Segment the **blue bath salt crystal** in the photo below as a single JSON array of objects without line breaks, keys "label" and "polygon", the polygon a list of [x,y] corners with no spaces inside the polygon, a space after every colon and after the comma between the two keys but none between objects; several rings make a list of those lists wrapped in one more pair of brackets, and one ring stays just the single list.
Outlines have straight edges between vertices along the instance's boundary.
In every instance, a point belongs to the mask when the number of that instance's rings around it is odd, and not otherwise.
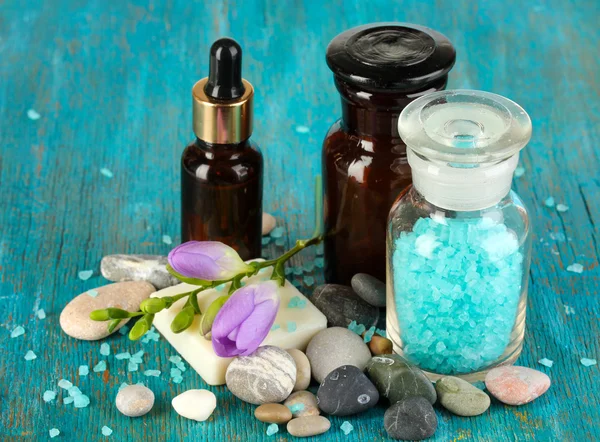
[{"label": "blue bath salt crystal", "polygon": [[375,329],[377,329],[373,326],[366,331],[363,339],[365,343],[369,343],[375,333]]},{"label": "blue bath salt crystal", "polygon": [[49,434],[50,438],[52,438],[57,437],[60,433],[60,432],[57,428],[53,428],[49,430]]},{"label": "blue bath salt crystal", "polygon": [[295,332],[297,328],[296,322],[292,321],[288,321],[287,324],[287,331],[290,333]]},{"label": "blue bath salt crystal", "polygon": [[124,388],[128,386],[128,385],[130,385],[125,382],[121,383],[121,384],[118,389],[118,391],[120,391]]},{"label": "blue bath salt crystal", "polygon": [[271,331],[274,331],[280,329],[280,325],[278,324],[273,324],[272,328],[271,326]]},{"label": "blue bath salt crystal", "polygon": [[43,401],[47,403],[55,399],[57,395],[56,391],[48,390],[43,393]]},{"label": "blue bath salt crystal", "polygon": [[569,207],[567,205],[561,204],[557,204],[556,206],[556,210],[559,212],[565,212],[569,210]]},{"label": "blue bath salt crystal", "polygon": [[159,377],[161,373],[161,371],[159,370],[145,370],[143,374],[148,377]]},{"label": "blue bath salt crystal", "polygon": [[308,288],[313,286],[315,282],[314,277],[310,276],[306,276],[305,278],[304,276],[304,282]]},{"label": "blue bath salt crystal", "polygon": [[296,266],[298,267],[294,267],[293,271],[294,275],[299,276],[303,274],[303,268],[300,266]]},{"label": "blue bath salt crystal", "polygon": [[80,376],[87,376],[89,373],[89,367],[86,365],[82,365],[78,367],[78,372]]},{"label": "blue bath salt crystal", "polygon": [[59,380],[58,385],[61,388],[67,390],[73,386],[73,384],[69,381],[64,379],[60,379],[62,380]]},{"label": "blue bath salt crystal", "polygon": [[186,368],[183,362],[178,362],[176,365],[177,368],[183,372],[187,371],[186,370]]},{"label": "blue bath salt crystal", "polygon": [[551,368],[552,367],[554,363],[553,361],[546,358],[543,358],[541,359],[537,362],[549,368]]},{"label": "blue bath salt crystal", "polygon": [[46,314],[44,310],[45,309],[39,309],[36,313],[38,319],[42,320],[46,318]]},{"label": "blue bath salt crystal", "polygon": [[284,229],[283,227],[279,226],[280,227],[276,227],[271,231],[270,236],[273,238],[278,239],[283,237]]},{"label": "blue bath salt crystal", "polygon": [[74,403],[73,403],[75,408],[83,408],[87,407],[90,403],[90,399],[87,395],[83,394],[74,397]]},{"label": "blue bath salt crystal", "polygon": [[182,362],[182,358],[178,355],[172,355],[174,356],[170,356],[169,359],[170,362],[176,364]]},{"label": "blue bath salt crystal", "polygon": [[551,239],[560,242],[564,242],[566,241],[566,237],[564,233],[560,232],[551,232],[549,236],[550,236]]},{"label": "blue bath salt crystal", "polygon": [[96,372],[104,372],[106,369],[107,368],[106,361],[102,360],[96,364],[93,368],[93,371]]},{"label": "blue bath salt crystal", "polygon": [[387,334],[386,330],[380,329],[377,328],[376,331],[377,334],[383,337],[387,337]]},{"label": "blue bath salt crystal", "polygon": [[519,178],[524,175],[525,171],[525,168],[521,166],[519,166],[515,168],[514,175],[515,178]]},{"label": "blue bath salt crystal", "polygon": [[98,296],[99,292],[96,290],[91,289],[86,292],[87,295],[93,298],[96,298]]},{"label": "blue bath salt crystal", "polygon": [[304,410],[305,406],[301,403],[297,403],[287,407],[289,408],[289,409],[292,413],[293,414],[298,413]]},{"label": "blue bath salt crystal", "polygon": [[287,306],[287,308],[297,308],[298,304],[298,301],[301,299],[297,296],[295,296],[291,298]]},{"label": "blue bath salt crystal", "polygon": [[270,424],[267,428],[266,433],[269,437],[270,436],[278,432],[279,430],[279,428],[277,424]]},{"label": "blue bath salt crystal", "polygon": [[15,338],[21,336],[25,333],[25,329],[21,326],[16,326],[12,331],[10,336],[11,338]]},{"label": "blue bath salt crystal", "polygon": [[75,397],[82,394],[81,390],[76,386],[72,386],[72,387],[68,389],[68,392],[69,396],[74,397]]},{"label": "blue bath salt crystal", "polygon": [[93,270],[83,270],[78,272],[78,277],[83,281],[85,281],[89,279],[93,274]]},{"label": "blue bath salt crystal", "polygon": [[104,356],[106,356],[110,355],[110,348],[109,344],[105,343],[102,343],[100,349],[100,354]]},{"label": "blue bath salt crystal", "polygon": [[26,361],[30,361],[36,359],[37,357],[37,356],[32,350],[28,350],[24,357],[24,358]]},{"label": "blue bath salt crystal", "polygon": [[357,324],[357,322],[356,321],[352,321],[348,326],[347,328],[360,336],[366,331],[366,327],[362,324]]},{"label": "blue bath salt crystal", "polygon": [[340,427],[340,428],[346,436],[347,435],[351,432],[352,432],[354,428],[353,427],[348,421],[344,421]]},{"label": "blue bath salt crystal", "polygon": [[463,374],[481,370],[501,358],[510,343],[510,336],[514,326],[522,290],[522,272],[523,254],[516,237],[505,225],[488,218],[474,220],[446,219],[442,222],[429,218],[421,218],[414,224],[412,232],[402,232],[395,240],[392,255],[394,294],[404,357],[423,369],[442,374]]},{"label": "blue bath salt crystal", "polygon": [[588,358],[581,358],[580,360],[581,364],[585,366],[586,367],[592,366],[597,364],[597,363],[596,359]]},{"label": "blue bath salt crystal", "polygon": [[570,272],[581,274],[583,272],[584,268],[581,264],[577,263],[572,263],[574,264],[569,265],[566,270]]},{"label": "blue bath salt crystal", "polygon": [[304,271],[308,272],[312,272],[314,270],[315,266],[314,262],[308,261],[303,265],[303,267]]},{"label": "blue bath salt crystal", "polygon": [[173,382],[177,384],[180,384],[183,380],[182,376],[177,376],[172,378]]},{"label": "blue bath salt crystal", "polygon": [[171,368],[170,371],[170,377],[173,378],[177,377],[182,375],[182,371],[177,368]]},{"label": "blue bath salt crystal", "polygon": [[106,425],[102,427],[101,432],[104,436],[110,436],[113,432],[113,430],[107,426]]},{"label": "blue bath salt crystal", "polygon": [[125,325],[119,329],[119,333],[122,335],[124,335],[128,334],[129,330],[129,327],[126,325]]},{"label": "blue bath salt crystal", "polygon": [[74,397],[68,396],[63,398],[63,404],[68,405],[74,402]]},{"label": "blue bath salt crystal", "polygon": [[322,269],[324,266],[324,258],[322,257],[317,257],[314,262],[316,267]]},{"label": "blue bath salt crystal", "polygon": [[107,178],[111,178],[114,176],[113,172],[109,169],[104,167],[100,169],[100,173]]},{"label": "blue bath salt crystal", "polygon": [[285,246],[285,239],[283,238],[277,238],[275,242],[275,245],[279,247],[281,247]]},{"label": "blue bath salt crystal", "polygon": [[133,372],[137,371],[139,366],[138,363],[136,363],[130,360],[128,363],[128,370],[129,372]]},{"label": "blue bath salt crystal", "polygon": [[269,244],[271,239],[269,236],[265,236],[264,238],[263,236],[261,241],[263,246],[265,246]]},{"label": "blue bath salt crystal", "polygon": [[162,238],[162,242],[167,245],[171,245],[173,241],[172,240],[171,236],[167,235],[163,235]]},{"label": "blue bath salt crystal", "polygon": [[128,352],[123,352],[116,354],[115,357],[118,360],[129,359],[131,358],[131,354]]},{"label": "blue bath salt crystal", "polygon": [[548,197],[548,198],[544,200],[544,204],[546,207],[553,208],[555,205],[555,201],[553,197]]}]

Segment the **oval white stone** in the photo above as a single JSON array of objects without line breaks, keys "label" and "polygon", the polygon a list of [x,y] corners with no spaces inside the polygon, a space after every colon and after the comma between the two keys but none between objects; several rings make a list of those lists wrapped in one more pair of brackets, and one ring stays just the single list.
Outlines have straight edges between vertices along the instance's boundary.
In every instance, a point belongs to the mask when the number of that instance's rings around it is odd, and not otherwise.
[{"label": "oval white stone", "polygon": [[208,419],[212,414],[216,406],[216,397],[211,391],[200,389],[188,390],[172,399],[172,406],[178,414],[186,418],[202,422]]}]

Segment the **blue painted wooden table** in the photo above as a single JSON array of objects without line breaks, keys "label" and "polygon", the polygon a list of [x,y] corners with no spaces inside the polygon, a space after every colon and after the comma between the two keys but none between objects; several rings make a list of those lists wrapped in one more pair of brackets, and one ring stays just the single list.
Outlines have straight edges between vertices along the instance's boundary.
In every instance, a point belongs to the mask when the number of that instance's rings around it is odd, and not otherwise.
[{"label": "blue painted wooden table", "polygon": [[[168,381],[168,357],[175,353],[166,342],[132,343],[118,333],[107,340],[112,348],[108,371],[80,378],[76,368],[82,364],[94,365],[100,360],[99,343],[77,341],[64,335],[57,324],[61,309],[75,294],[106,283],[99,275],[99,260],[107,253],[168,253],[163,234],[179,240],[179,154],[192,136],[190,86],[207,72],[207,51],[214,38],[227,35],[238,39],[245,49],[244,74],[257,88],[255,140],[261,144],[266,159],[265,208],[285,224],[285,245],[312,233],[314,213],[312,183],[320,168],[320,145],[327,128],[340,115],[339,98],[323,58],[327,43],[339,32],[366,22],[397,20],[425,24],[445,33],[457,45],[457,64],[451,74],[450,87],[490,90],[514,99],[530,113],[534,124],[533,139],[522,155],[523,176],[514,180],[515,188],[529,206],[535,230],[526,339],[520,363],[547,372],[554,382],[548,393],[534,403],[516,408],[494,402],[489,412],[477,418],[458,418],[440,410],[436,441],[481,440],[600,441],[599,366],[583,367],[580,358],[599,358],[600,150],[599,1],[489,1],[477,7],[473,1],[440,2],[375,0],[362,2],[286,1],[203,2],[179,1],[65,1],[4,0],[0,5],[0,326],[0,396],[2,441],[48,439],[48,429],[58,427],[62,441],[104,440],[99,430],[104,424],[113,429],[112,440],[217,440],[250,441],[267,439],[266,426],[252,417],[254,407],[234,399],[223,387],[213,388],[220,405],[211,420],[202,424],[177,417],[169,400],[183,390],[206,387],[197,375],[188,369],[180,386]],[[135,420],[123,417],[112,404],[119,384],[145,381],[158,395],[153,413]],[[383,407],[349,419],[355,430],[347,437],[338,429],[344,419],[332,419],[333,429],[318,441],[384,440]],[[63,378],[72,380],[92,398],[89,408],[77,409],[58,400],[46,405],[41,394]],[[141,349],[148,353],[141,369],[160,368],[164,375],[155,379],[128,372],[113,353]],[[549,195],[571,208],[561,213],[542,204]],[[83,283],[76,273],[93,268],[95,276]],[[582,275],[565,270],[575,261],[585,266]],[[25,335],[11,340],[10,333],[18,325],[25,327]],[[295,265],[315,258],[313,249],[297,258]],[[267,440],[291,440],[284,430]],[[536,362],[543,357],[555,361],[550,369]],[[31,362],[23,358],[30,348],[39,356]],[[277,254],[282,248],[270,244],[265,254]],[[38,307],[48,312],[45,320],[35,318]],[[103,166],[115,173],[112,179],[100,174]],[[37,121],[27,117],[29,108],[39,113]],[[320,269],[306,275],[323,281]]]}]

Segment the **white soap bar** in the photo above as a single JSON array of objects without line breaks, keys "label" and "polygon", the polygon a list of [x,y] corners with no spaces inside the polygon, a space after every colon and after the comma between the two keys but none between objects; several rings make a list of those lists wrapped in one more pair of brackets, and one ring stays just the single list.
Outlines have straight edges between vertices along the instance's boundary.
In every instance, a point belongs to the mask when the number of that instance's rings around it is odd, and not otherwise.
[{"label": "white soap bar", "polygon": [[[320,331],[326,328],[327,321],[325,316],[303,295],[287,280],[285,286],[278,290],[280,297],[280,307],[274,325],[275,330],[271,330],[262,345],[273,345],[285,349],[296,348],[304,351],[313,336]],[[186,302],[186,298],[178,301],[169,309],[156,314],[153,324],[156,328],[171,344],[199,375],[210,385],[225,385],[225,372],[232,358],[221,358],[214,353],[211,342],[200,335],[199,330],[199,316],[195,317],[193,324],[184,332],[177,334],[173,333],[170,328],[171,322]],[[229,283],[221,290],[212,289],[198,293],[198,303],[201,311],[206,310],[213,300],[222,295],[228,293]],[[196,286],[183,283],[154,293],[152,297],[172,296],[194,290]],[[245,284],[255,283],[269,279],[273,268],[263,269],[260,274],[248,279]],[[288,308],[288,304],[293,297],[298,297],[301,302],[305,301],[306,305],[302,308]]]}]

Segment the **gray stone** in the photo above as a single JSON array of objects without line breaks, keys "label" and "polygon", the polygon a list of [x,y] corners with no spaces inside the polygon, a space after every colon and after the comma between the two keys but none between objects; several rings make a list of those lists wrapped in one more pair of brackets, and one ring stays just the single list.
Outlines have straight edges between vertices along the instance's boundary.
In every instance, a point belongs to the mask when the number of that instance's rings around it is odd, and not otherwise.
[{"label": "gray stone", "polygon": [[365,411],[375,406],[379,399],[379,394],[376,388],[360,369],[349,365],[345,365],[337,368],[327,375],[327,376],[320,386],[317,394],[318,406],[324,412],[331,415],[340,416],[347,416]]},{"label": "gray stone", "polygon": [[249,356],[242,356],[234,359],[228,367],[226,373],[226,383],[231,393],[243,401],[253,404],[276,403],[284,401],[291,393],[296,381],[296,365],[291,355],[286,351],[274,346],[264,346],[259,348]]},{"label": "gray stone", "polygon": [[155,399],[154,393],[148,388],[142,385],[128,385],[119,391],[116,398],[116,406],[119,411],[126,416],[131,417],[138,417],[147,414],[153,407]]},{"label": "gray stone", "polygon": [[296,364],[297,372],[296,379],[296,383],[294,387],[293,391],[297,391],[306,390],[310,384],[311,378],[311,370],[310,363],[306,355],[301,351],[297,349],[287,349],[288,353],[292,356]]},{"label": "gray stone", "polygon": [[165,269],[168,262],[167,257],[159,255],[136,255],[116,254],[103,257],[101,263],[101,272],[104,278],[114,282],[135,281],[145,281],[150,283],[159,290],[168,287],[181,283]]},{"label": "gray stone", "polygon": [[385,412],[384,419],[384,426],[389,436],[398,440],[422,440],[430,437],[435,433],[438,423],[438,419],[432,406],[427,399],[420,397],[410,397],[394,404]]},{"label": "gray stone", "polygon": [[307,348],[306,354],[310,362],[313,376],[319,383],[323,382],[326,376],[335,369],[344,365],[353,365],[363,370],[371,357],[371,352],[360,336],[353,332],[345,328],[337,327],[333,327],[321,331],[314,336],[310,342]]},{"label": "gray stone", "polygon": [[431,404],[435,403],[437,397],[435,389],[430,381],[420,369],[410,364],[398,355],[387,355],[383,356],[376,356],[371,359],[366,366],[366,374],[376,386],[381,396],[386,397],[393,404],[409,397],[418,396],[426,398]]},{"label": "gray stone", "polygon": [[329,327],[346,327],[353,321],[364,325],[367,329],[373,326],[377,325],[380,315],[379,309],[362,300],[350,287],[334,284],[327,284],[317,287],[314,291],[311,300],[316,307],[327,317]]},{"label": "gray stone", "polygon": [[467,381],[456,377],[447,376],[440,379],[436,382],[435,387],[441,405],[454,414],[461,416],[476,416],[484,413],[490,407],[490,397],[484,392],[475,387]]},{"label": "gray stone", "polygon": [[354,276],[351,281],[352,288],[358,296],[371,305],[378,307],[386,307],[386,285],[378,279],[367,274],[359,273]]},{"label": "gray stone", "polygon": [[317,403],[317,399],[314,394],[308,391],[300,391],[293,393],[288,397],[284,403],[284,405],[290,409],[294,418],[309,416],[318,416],[320,413]]},{"label": "gray stone", "polygon": [[301,437],[308,437],[326,433],[330,428],[331,424],[329,420],[322,416],[309,416],[293,419],[287,424],[287,430],[292,436]]},{"label": "gray stone", "polygon": [[[150,283],[142,281],[124,282],[107,285],[82,293],[69,302],[62,311],[59,320],[60,326],[65,333],[73,338],[85,340],[96,340],[104,338],[110,334],[107,329],[109,321],[94,321],[89,318],[90,313],[95,310],[111,307],[118,308],[129,311],[138,311],[140,303],[151,295],[156,290]],[[125,318],[113,332],[117,330],[130,320]],[[94,293],[95,298],[88,293]]]}]

